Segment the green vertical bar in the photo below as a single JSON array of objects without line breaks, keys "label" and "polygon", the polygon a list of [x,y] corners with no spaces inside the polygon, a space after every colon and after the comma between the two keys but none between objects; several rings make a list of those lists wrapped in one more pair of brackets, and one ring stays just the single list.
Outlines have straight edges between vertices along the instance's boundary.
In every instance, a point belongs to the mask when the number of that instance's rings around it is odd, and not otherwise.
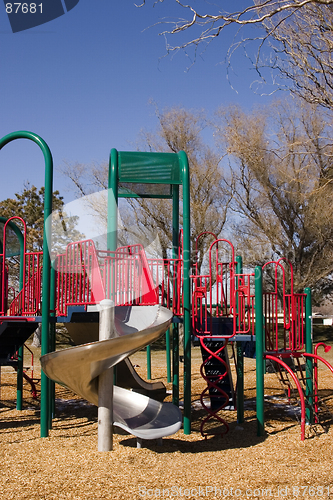
[{"label": "green vertical bar", "polygon": [[[243,346],[243,342],[237,340],[236,345],[237,367],[237,423],[244,423],[244,361]],[[243,274],[242,258],[241,256],[236,256],[236,274]],[[239,313],[238,306],[238,299],[236,302],[236,310],[237,314]],[[236,288],[239,289],[239,278],[237,278]],[[237,326],[239,327],[239,318],[237,315]]]},{"label": "green vertical bar", "polygon": [[[52,222],[51,218],[52,210],[53,165],[51,153],[45,144],[45,187],[44,210],[44,224],[43,247],[43,263],[42,286],[42,330],[41,355],[49,353],[49,337],[50,315],[50,275],[51,259],[49,249],[49,245],[51,251],[52,235]],[[49,380],[43,371],[41,374],[41,426],[40,433],[41,437],[48,437],[50,415],[49,398]]]},{"label": "green vertical bar", "polygon": [[185,151],[180,151],[178,155],[182,169],[183,201],[183,293],[184,321],[183,325],[184,331],[184,434],[190,434],[191,430],[191,318],[190,273],[190,180],[188,160]]},{"label": "green vertical bar", "polygon": [[[308,286],[304,291],[306,295],[305,302],[305,349],[306,353],[312,354],[313,350],[312,311],[312,299],[311,290]],[[306,358],[306,399],[307,403],[306,410],[306,422],[312,425],[313,421],[313,360],[310,358]]]},{"label": "green vertical bar", "polygon": [[17,398],[16,409],[20,411],[22,410],[23,406],[23,364],[24,350],[24,346],[20,346],[17,353]]},{"label": "green vertical bar", "polygon": [[[172,344],[173,348],[172,359],[172,401],[175,406],[179,406],[179,323],[173,323],[173,339]],[[172,236],[173,250],[172,259],[178,259],[179,243],[179,185],[173,185],[172,188],[173,214],[173,234]],[[173,268],[173,279],[179,279],[179,276],[175,276],[179,269],[175,266]],[[174,288],[175,295],[173,299],[174,303],[177,299],[177,290]]]},{"label": "green vertical bar", "polygon": [[[27,131],[19,131],[7,135],[0,140],[0,149],[10,142],[14,140],[23,138],[31,140],[37,144],[43,152],[45,165],[45,185],[44,208],[44,223],[43,246],[43,264],[42,287],[42,344],[41,355],[47,354],[49,347],[48,341],[49,333],[50,290],[50,256],[48,246],[51,242],[51,224],[52,204],[53,166],[52,156],[48,146],[42,138],[35,134]],[[48,437],[48,413],[49,412],[48,397],[49,389],[47,376],[42,371],[41,378],[41,429],[40,431],[41,437]]]},{"label": "green vertical bar", "polygon": [[255,325],[256,335],[256,398],[257,420],[257,436],[264,436],[264,343],[263,312],[263,299],[262,276],[262,268],[258,265],[255,269],[255,317],[256,321]]},{"label": "green vertical bar", "polygon": [[[107,226],[107,250],[115,252],[117,248],[118,240],[117,242],[118,222],[118,181],[119,177],[118,168],[118,151],[113,147],[110,152],[109,162],[108,183],[108,203]],[[116,305],[116,283],[113,281],[110,289],[105,289],[106,298],[113,300]],[[115,365],[113,372],[113,377],[114,385],[117,385],[117,368]],[[113,269],[112,276],[115,281],[115,271],[116,269],[115,262],[113,262]]]},{"label": "green vertical bar", "polygon": [[171,367],[170,344],[170,332],[169,328],[166,332],[165,336],[166,340],[166,356],[167,374],[167,382],[170,383],[171,381]]},{"label": "green vertical bar", "polygon": [[118,151],[112,147],[110,154],[109,163],[108,190],[108,205],[107,228],[107,249],[114,252],[117,248],[117,231],[118,221],[117,217],[118,207]]},{"label": "green vertical bar", "polygon": [[172,341],[173,347],[173,357],[172,390],[172,395],[173,393],[172,402],[174,405],[179,406],[179,323],[173,323],[173,343]]}]

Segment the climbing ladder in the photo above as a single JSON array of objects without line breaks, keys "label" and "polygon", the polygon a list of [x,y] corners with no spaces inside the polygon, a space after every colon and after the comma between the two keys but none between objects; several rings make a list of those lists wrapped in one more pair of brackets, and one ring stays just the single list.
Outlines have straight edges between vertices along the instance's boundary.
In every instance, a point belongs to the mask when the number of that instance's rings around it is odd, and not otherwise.
[{"label": "climbing ladder", "polygon": [[[227,421],[221,416],[221,409],[235,409],[235,395],[228,353],[228,340],[235,335],[233,324],[233,314],[235,310],[235,273],[236,265],[234,257],[234,248],[228,240],[220,239],[215,239],[209,249],[209,272],[205,275],[199,275],[196,264],[192,278],[192,323],[194,335],[199,338],[203,361],[199,371],[207,384],[200,397],[201,404],[208,414],[201,422],[200,432],[206,438],[210,435],[222,435],[228,432],[229,427]],[[227,247],[231,258],[222,261],[221,254],[221,247]],[[208,394],[211,402],[207,403]],[[206,234],[202,233],[199,238]],[[214,236],[212,233],[206,233]]]}]

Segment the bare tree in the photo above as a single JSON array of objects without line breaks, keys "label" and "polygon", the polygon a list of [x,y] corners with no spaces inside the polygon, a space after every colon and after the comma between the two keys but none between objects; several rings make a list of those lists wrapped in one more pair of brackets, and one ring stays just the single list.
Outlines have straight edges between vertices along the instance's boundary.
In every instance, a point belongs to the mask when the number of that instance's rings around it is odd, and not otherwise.
[{"label": "bare tree", "polygon": [[288,19],[283,19],[280,14],[262,21],[267,35],[262,40],[267,40],[271,50],[269,59],[258,56],[256,63],[258,71],[267,66],[279,72],[284,82],[288,82],[288,86],[293,93],[305,98],[308,102],[318,104],[332,110],[333,103],[333,5],[327,5],[309,4],[298,10]]},{"label": "bare tree", "polygon": [[233,199],[232,208],[237,217],[235,227],[239,242],[247,254],[247,260],[255,264],[260,264],[273,258],[286,257],[290,259],[294,267],[294,282],[296,291],[300,291],[306,286],[312,286],[324,294],[332,289],[333,255],[333,217],[331,207],[333,199],[332,173],[333,163],[332,124],[323,112],[303,101],[296,100],[292,102],[275,102],[271,107],[246,113],[236,106],[220,111],[222,148],[227,148],[236,193]]},{"label": "bare tree", "polygon": [[[157,130],[152,133],[147,131],[141,131],[140,138],[141,150],[160,152],[176,152],[183,150],[187,153],[190,165],[191,229],[192,249],[194,249],[197,235],[206,230],[212,231],[219,236],[226,221],[231,196],[224,183],[223,172],[220,163],[220,157],[205,142],[202,136],[203,131],[208,130],[210,123],[203,111],[190,111],[180,107],[167,108],[161,111],[156,107],[156,113],[159,125]],[[172,205],[170,200],[142,198],[135,199],[125,198],[120,213],[125,231],[120,231],[120,237],[124,237],[121,243],[125,243],[125,237],[147,242],[158,235],[164,259],[169,255],[167,249],[172,248]],[[107,186],[108,166],[104,164],[91,166],[77,165],[65,165],[63,173],[75,185],[78,196],[84,196]],[[209,243],[208,239],[200,239],[198,253],[198,265],[200,270],[206,248]],[[90,210],[95,211],[96,215],[103,217],[107,211],[99,206],[94,205],[93,197]],[[180,218],[182,218],[182,207],[180,207]],[[211,138],[214,131],[211,127]]]},{"label": "bare tree", "polygon": [[[191,248],[195,250],[195,241],[198,235],[204,231],[213,231],[216,235],[220,235],[227,219],[228,210],[232,195],[226,188],[223,171],[218,154],[203,141],[202,132],[211,126],[203,111],[191,111],[177,106],[160,111],[156,107],[156,113],[159,123],[157,131],[152,134],[146,131],[141,133],[146,148],[151,151],[176,153],[181,150],[186,152],[189,160],[190,170],[190,200],[191,222]],[[148,199],[130,200],[139,222],[146,227],[156,227],[164,242],[164,248],[169,248],[172,243],[172,231],[171,208],[170,203],[166,200],[157,201]],[[197,255],[192,255],[197,261],[199,270],[202,265],[204,256],[210,241],[204,238],[199,240]],[[182,208],[179,213],[182,217]]]},{"label": "bare tree", "polygon": [[[182,9],[183,17],[175,20],[164,18],[159,23],[168,27],[160,32],[166,39],[167,53],[185,50],[194,60],[197,54],[203,52],[211,42],[227,30],[233,41],[226,49],[226,57],[230,67],[235,50],[241,46],[246,47],[249,41],[256,42],[256,56],[251,58],[263,84],[265,77],[264,67],[276,70],[273,75],[276,88],[286,87],[306,100],[331,108],[333,101],[332,55],[333,39],[333,0],[249,0],[247,7],[232,12],[223,9],[222,3],[229,9],[231,2],[209,3],[210,12],[207,12],[207,2],[193,2],[185,4],[179,0],[174,0],[176,11]],[[249,37],[249,33],[241,29],[250,26],[262,28]],[[163,3],[163,0],[154,0],[153,5]],[[171,34],[176,43],[170,44]],[[277,73],[282,79],[275,79]],[[149,2],[144,1],[141,6]],[[251,53],[245,48],[247,54]],[[232,26],[239,29],[233,30]]]}]

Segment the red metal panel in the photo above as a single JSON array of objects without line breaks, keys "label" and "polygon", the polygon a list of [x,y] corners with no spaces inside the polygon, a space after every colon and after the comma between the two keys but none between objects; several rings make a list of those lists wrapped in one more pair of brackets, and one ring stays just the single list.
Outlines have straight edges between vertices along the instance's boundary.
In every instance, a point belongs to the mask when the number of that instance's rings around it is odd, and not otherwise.
[{"label": "red metal panel", "polygon": [[41,314],[41,293],[42,271],[42,252],[25,253],[24,286],[20,292],[16,296],[11,303],[8,311],[10,316],[29,316]]}]

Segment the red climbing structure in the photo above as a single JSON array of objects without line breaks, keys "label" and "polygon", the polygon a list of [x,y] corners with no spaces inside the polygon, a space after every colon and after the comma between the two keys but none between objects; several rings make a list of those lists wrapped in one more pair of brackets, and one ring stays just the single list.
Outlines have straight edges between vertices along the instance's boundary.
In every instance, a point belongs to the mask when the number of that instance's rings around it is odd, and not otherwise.
[{"label": "red climbing structure", "polygon": [[[228,424],[221,410],[236,406],[227,348],[228,343],[233,345],[236,340],[245,344],[249,341],[254,346],[256,325],[254,273],[243,273],[242,269],[238,268],[232,244],[228,240],[216,239],[210,246],[208,254],[208,273],[199,275],[196,263],[192,278],[192,322],[194,335],[199,338],[203,356],[201,373],[207,385],[201,395],[201,404],[208,414],[201,422],[201,434],[206,437],[211,434],[224,434],[228,429]],[[319,360],[333,372],[328,362],[312,351],[312,344],[307,346],[305,329],[306,319],[305,307],[306,293],[295,293],[293,283],[293,268],[288,260],[282,258],[277,261],[269,262],[263,266],[264,278],[263,306],[264,342],[263,356],[267,363],[273,368],[286,392],[289,401],[299,405],[301,410],[301,438],[304,439],[306,419],[309,423],[320,421],[318,411],[318,375],[317,364]],[[221,245],[229,247],[228,258],[222,258]],[[199,238],[208,235],[215,237],[214,233],[202,233]],[[314,361],[314,374],[312,370],[312,364],[309,360]],[[232,354],[236,362],[235,348]],[[211,402],[206,402],[208,394]]]},{"label": "red climbing structure", "polygon": [[[229,240],[215,239],[209,248],[208,259],[208,273],[204,275],[199,275],[196,263],[194,267],[192,297],[192,318],[194,335],[199,339],[202,352],[203,360],[200,370],[202,376],[207,384],[200,397],[201,404],[208,414],[201,422],[201,433],[205,438],[210,434],[224,434],[229,428],[227,421],[221,415],[221,410],[227,407],[235,407],[235,396],[227,348],[229,339],[235,336],[236,332],[233,327],[236,308],[235,280],[236,268],[234,249]],[[220,424],[217,432],[210,427],[212,422]],[[214,233],[202,233],[198,239],[208,235],[215,237]],[[209,404],[207,400],[208,394],[210,398]]]}]

